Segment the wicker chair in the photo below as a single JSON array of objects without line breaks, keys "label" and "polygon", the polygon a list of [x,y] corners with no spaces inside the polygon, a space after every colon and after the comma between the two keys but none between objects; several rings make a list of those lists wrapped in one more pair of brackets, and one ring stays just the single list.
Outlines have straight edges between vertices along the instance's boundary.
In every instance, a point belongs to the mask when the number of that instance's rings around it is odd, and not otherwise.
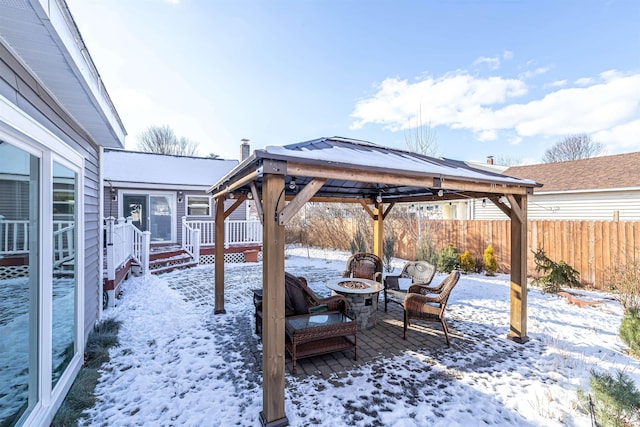
[{"label": "wicker chair", "polygon": [[406,290],[400,289],[399,283],[399,279],[404,278],[411,279],[411,285],[429,285],[434,277],[436,269],[433,265],[425,261],[412,261],[405,264],[399,275],[387,275],[384,279],[385,313],[387,309],[388,302],[393,302],[402,305],[407,292]]},{"label": "wicker chair", "polygon": [[383,264],[381,259],[374,254],[362,252],[353,254],[347,261],[345,269],[343,272],[342,277],[349,278],[360,278],[372,280],[382,283],[382,276]]},{"label": "wicker chair", "polygon": [[[347,302],[345,297],[340,295],[331,296],[326,298],[320,298],[309,288],[305,278],[300,276],[298,277],[286,272],[285,273],[285,316],[292,316],[311,313],[320,309],[326,311],[338,311],[346,313]],[[262,290],[254,290],[255,320],[255,327],[256,335],[260,333],[262,322]]]},{"label": "wicker chair", "polygon": [[457,283],[460,277],[460,272],[454,271],[448,275],[440,285],[436,287],[430,287],[418,285],[414,285],[410,286],[404,301],[404,328],[403,339],[407,340],[407,330],[412,318],[417,319],[440,322],[443,328],[448,347],[450,344],[448,334],[448,330],[444,315],[448,299],[452,290]]}]

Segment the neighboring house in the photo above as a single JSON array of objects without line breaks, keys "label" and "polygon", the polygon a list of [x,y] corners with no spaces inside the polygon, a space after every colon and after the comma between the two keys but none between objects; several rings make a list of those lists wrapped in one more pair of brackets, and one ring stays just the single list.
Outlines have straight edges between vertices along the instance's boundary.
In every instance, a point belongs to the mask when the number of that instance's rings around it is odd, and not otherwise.
[{"label": "neighboring house", "polygon": [[0,3],[0,425],[49,425],[83,363],[85,340],[101,314],[102,246],[101,164],[103,147],[123,148],[125,130],[112,104],[64,1],[19,0]]},{"label": "neighboring house", "polygon": [[[640,221],[640,152],[631,153],[562,162],[510,167],[504,171],[505,175],[533,180],[543,184],[542,188],[536,188],[533,195],[528,198],[528,219],[533,220],[607,220]],[[481,200],[476,200],[473,205],[473,219],[506,219],[503,213],[489,201],[484,208]]]},{"label": "neighboring house", "polygon": [[[441,203],[429,202],[413,204],[407,206],[407,212],[410,214],[415,214],[417,218],[426,219],[457,219],[462,220],[473,219],[475,206],[476,202],[472,199],[466,199],[464,200],[454,200]],[[444,158],[442,159],[454,164],[458,164],[462,167],[471,167],[486,172],[509,175],[505,171],[508,167],[494,164],[492,156],[488,156],[485,162],[460,161],[452,159]],[[496,207],[496,214],[504,215]]]},{"label": "neighboring house", "polygon": [[[147,153],[109,149],[104,152],[104,187],[105,198],[103,214],[105,218],[131,217],[133,224],[142,231],[151,231],[151,245],[169,244],[180,245],[182,241],[182,219],[204,221],[213,221],[215,217],[211,199],[206,192],[211,182],[215,182],[225,175],[238,164],[238,160],[228,160]],[[244,204],[230,215],[229,220],[246,220],[246,210]]]}]

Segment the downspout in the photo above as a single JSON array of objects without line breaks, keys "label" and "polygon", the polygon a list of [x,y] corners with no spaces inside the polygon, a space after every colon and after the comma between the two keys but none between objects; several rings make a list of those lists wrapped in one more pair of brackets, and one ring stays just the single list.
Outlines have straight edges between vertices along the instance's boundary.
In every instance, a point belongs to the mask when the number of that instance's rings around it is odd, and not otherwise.
[{"label": "downspout", "polygon": [[103,310],[104,274],[104,220],[103,216],[104,210],[104,182],[103,173],[104,149],[102,146],[98,146],[98,174],[99,196],[99,205],[98,220],[99,224],[98,231],[98,240],[99,244],[98,251],[98,302],[98,316],[97,321],[102,320]]}]

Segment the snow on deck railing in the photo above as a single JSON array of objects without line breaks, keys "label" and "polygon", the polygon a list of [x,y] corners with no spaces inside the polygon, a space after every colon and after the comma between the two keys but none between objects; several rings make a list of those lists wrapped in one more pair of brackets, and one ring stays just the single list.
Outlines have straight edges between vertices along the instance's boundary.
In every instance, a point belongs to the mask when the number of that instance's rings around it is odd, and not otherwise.
[{"label": "snow on deck railing", "polygon": [[[225,237],[224,246],[227,248],[234,245],[257,244],[262,244],[262,226],[259,220],[225,220]],[[205,220],[187,220],[183,216],[183,224],[195,230],[200,230],[200,246],[215,246],[215,221]]]},{"label": "snow on deck railing", "polygon": [[146,231],[142,232],[133,224],[130,217],[117,219],[110,217],[105,219],[106,231],[107,263],[107,276],[108,280],[114,280],[116,271],[131,259],[135,260],[141,267],[143,274],[148,274],[149,270],[150,236],[150,232]]}]

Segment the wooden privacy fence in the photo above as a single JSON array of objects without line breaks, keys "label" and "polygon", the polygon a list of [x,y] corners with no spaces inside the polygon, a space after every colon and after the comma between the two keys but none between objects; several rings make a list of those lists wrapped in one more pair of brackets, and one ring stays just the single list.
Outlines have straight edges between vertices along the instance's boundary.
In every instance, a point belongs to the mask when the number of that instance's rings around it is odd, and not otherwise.
[{"label": "wooden privacy fence", "polygon": [[[580,272],[581,282],[606,290],[611,283],[607,280],[609,268],[633,261],[640,261],[640,222],[600,221],[528,221],[528,275],[535,276],[535,270],[532,251],[543,247],[548,257],[557,262],[562,260]],[[510,220],[489,221],[477,220],[429,220],[422,222],[423,236],[436,250],[440,250],[450,243],[457,247],[461,253],[467,249],[475,258],[482,257],[484,249],[491,243],[501,271],[508,272],[510,264]],[[416,239],[404,231],[396,229],[397,241],[396,256],[407,259],[416,259]]]}]

